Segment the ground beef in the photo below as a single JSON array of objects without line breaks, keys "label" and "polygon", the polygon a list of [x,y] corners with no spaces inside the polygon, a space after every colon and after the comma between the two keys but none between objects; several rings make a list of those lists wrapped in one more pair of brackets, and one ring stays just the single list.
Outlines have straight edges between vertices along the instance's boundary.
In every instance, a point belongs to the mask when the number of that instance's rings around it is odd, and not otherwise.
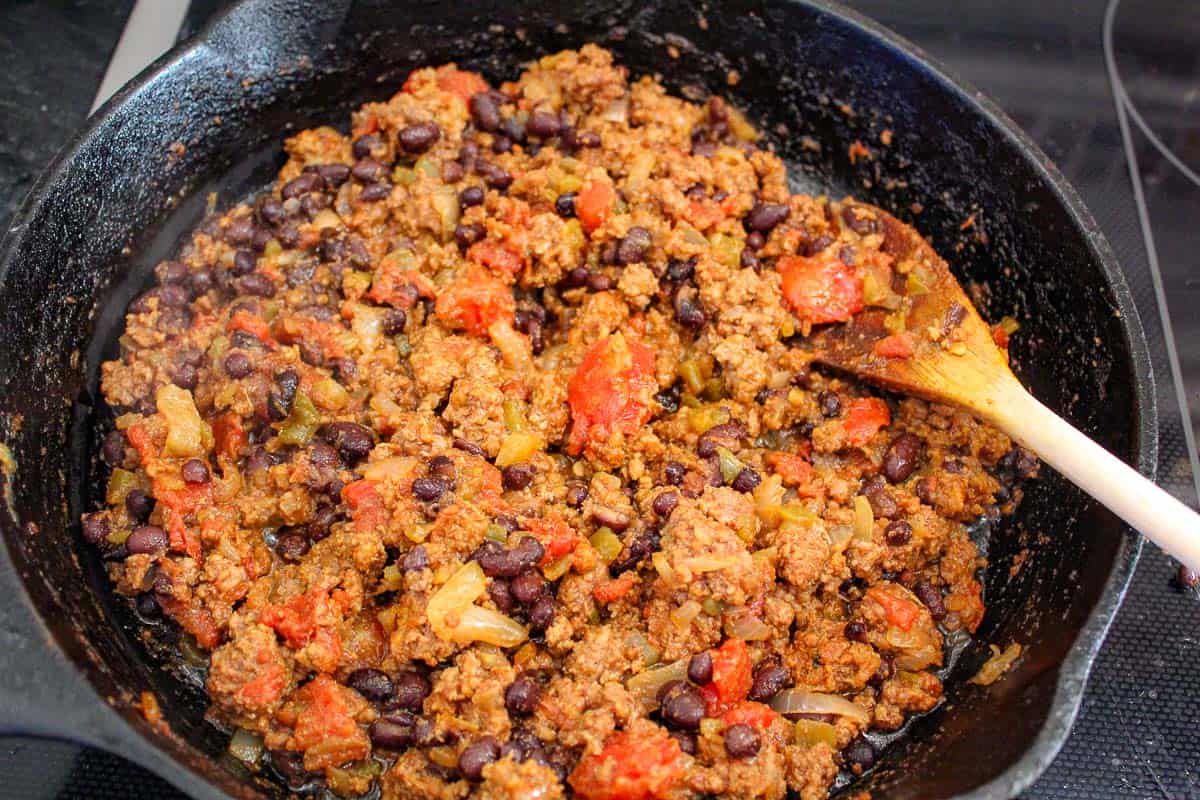
[{"label": "ground beef", "polygon": [[[921,284],[920,263],[890,255],[873,212],[860,205],[789,193],[784,166],[735,108],[716,97],[702,104],[673,97],[648,76],[632,81],[606,50],[591,46],[538,59],[516,81],[496,86],[452,65],[414,71],[394,98],[355,111],[348,135],[326,126],[292,135],[274,187],[204,224],[157,273],[165,282],[131,304],[119,357],[102,366],[102,390],[117,419],[104,451],[112,469],[105,504],[84,523],[118,590],[163,613],[194,654],[207,653],[212,720],[261,739],[288,780],[321,778],[331,792],[401,798],[544,798],[823,797],[847,758],[840,753],[867,728],[890,730],[941,701],[944,634],[973,634],[984,615],[979,555],[963,526],[982,515],[1010,514],[1038,464],[1004,436],[956,409],[881,393],[815,367],[809,332],[875,302],[899,315]],[[837,694],[863,713],[789,723],[764,704],[779,687]]]}]

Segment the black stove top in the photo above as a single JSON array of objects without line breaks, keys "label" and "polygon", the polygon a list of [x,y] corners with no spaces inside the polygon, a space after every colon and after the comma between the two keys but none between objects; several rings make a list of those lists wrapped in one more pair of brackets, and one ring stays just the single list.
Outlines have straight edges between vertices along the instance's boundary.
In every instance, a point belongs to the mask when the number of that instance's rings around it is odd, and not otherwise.
[{"label": "black stove top", "polygon": [[[1055,161],[1084,197],[1125,269],[1146,329],[1159,388],[1161,483],[1187,503],[1197,505],[1194,430],[1200,429],[1200,268],[1193,269],[1195,220],[1200,219],[1200,19],[1194,0],[1034,0],[938,2],[934,0],[853,0],[850,5],[910,38],[959,76],[997,100]],[[1024,795],[1025,799],[1200,798],[1200,602],[1170,586],[1177,565],[1148,543],[1128,595],[1096,663],[1073,734],[1046,774]],[[6,222],[43,165],[83,121],[135,0],[18,0],[0,7],[0,113],[0,222]],[[69,745],[21,739],[0,739],[0,796],[27,798],[174,798],[180,794],[160,780],[114,756]],[[193,0],[182,30],[190,34],[223,4],[222,0]]]}]

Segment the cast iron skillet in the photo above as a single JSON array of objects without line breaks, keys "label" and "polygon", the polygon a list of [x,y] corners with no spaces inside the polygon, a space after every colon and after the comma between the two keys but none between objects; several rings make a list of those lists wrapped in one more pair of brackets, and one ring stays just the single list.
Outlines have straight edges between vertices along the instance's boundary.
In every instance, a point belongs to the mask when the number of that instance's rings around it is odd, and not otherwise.
[{"label": "cast iron skillet", "polygon": [[[1143,334],[1126,284],[1092,217],[1047,158],[990,102],[951,80],[914,47],[851,12],[820,1],[707,4],[698,0],[602,1],[571,8],[537,0],[463,5],[442,0],[246,0],[187,44],[173,51],[105,106],[43,176],[13,223],[0,258],[0,433],[16,460],[0,512],[6,554],[0,558],[0,731],[68,738],[122,754],[200,798],[276,794],[217,763],[225,738],[203,722],[204,696],[168,669],[138,635],[129,607],[111,594],[94,554],[81,546],[76,519],[104,482],[94,463],[98,364],[114,352],[125,303],[146,284],[149,271],[203,215],[206,192],[218,190],[223,207],[264,184],[281,162],[280,140],[291,130],[347,119],[350,108],[394,93],[412,67],[455,60],[496,80],[513,77],[530,57],[594,40],[611,47],[635,74],[658,73],[669,87],[691,97],[722,91],[764,127],[804,188],[859,195],[913,222],[974,286],[985,317],[1016,316],[1024,325],[1013,346],[1019,374],[1041,400],[1151,476],[1156,465],[1154,389]],[[991,536],[986,588],[989,610],[978,637],[946,679],[947,701],[886,750],[878,769],[853,786],[892,798],[1008,798],[1032,782],[1060,748],[1075,715],[1089,667],[1132,573],[1141,541],[1113,517],[1053,474],[1031,486],[1018,516]],[[965,683],[987,654],[987,642],[1025,644],[1020,666],[987,689]],[[174,734],[157,733],[129,703],[147,689],[157,695]],[[858,139],[875,157],[851,162],[846,148]],[[1018,552],[1025,564],[1009,574]]]}]

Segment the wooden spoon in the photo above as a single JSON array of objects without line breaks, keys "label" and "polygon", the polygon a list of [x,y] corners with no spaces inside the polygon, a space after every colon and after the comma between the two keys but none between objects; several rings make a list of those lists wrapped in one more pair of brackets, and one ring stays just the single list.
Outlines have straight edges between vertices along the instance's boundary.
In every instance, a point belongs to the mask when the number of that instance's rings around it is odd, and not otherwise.
[{"label": "wooden spoon", "polygon": [[[917,265],[929,292],[906,298],[912,304],[905,321],[904,341],[896,339],[884,325],[889,311],[871,309],[855,315],[849,322],[821,329],[810,340],[816,349],[814,361],[841,369],[887,389],[961,407],[1009,435],[1191,569],[1200,569],[1200,516],[1066,422],[1028,393],[1009,369],[1007,359],[945,263],[914,229],[874,206],[847,201],[862,216],[875,218],[885,238],[884,248],[901,272]],[[912,343],[912,355],[894,355],[902,352]]]}]

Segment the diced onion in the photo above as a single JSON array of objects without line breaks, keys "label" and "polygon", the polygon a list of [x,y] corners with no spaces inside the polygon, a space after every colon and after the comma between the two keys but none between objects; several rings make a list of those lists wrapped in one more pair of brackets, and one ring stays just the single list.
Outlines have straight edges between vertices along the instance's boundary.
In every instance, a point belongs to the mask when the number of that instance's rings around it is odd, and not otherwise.
[{"label": "diced onion", "polygon": [[244,729],[239,728],[233,735],[228,746],[228,750],[235,758],[247,764],[257,764],[261,758],[264,750],[264,744],[260,737]]},{"label": "diced onion", "polygon": [[440,638],[453,639],[453,630],[447,623],[447,616],[453,613],[461,616],[480,597],[486,592],[486,578],[478,561],[470,561],[453,574],[430,599],[426,608],[426,615],[433,630]]},{"label": "diced onion", "polygon": [[782,690],[772,698],[769,704],[771,708],[781,714],[830,714],[847,717],[865,725],[869,723],[870,717],[866,709],[838,695],[814,692],[797,688]]},{"label": "diced onion", "polygon": [[761,641],[770,638],[771,630],[761,619],[743,608],[725,615],[725,631],[730,637],[747,641]]},{"label": "diced onion", "polygon": [[738,563],[738,559],[734,557],[696,556],[685,561],[683,564],[689,570],[694,573],[702,573],[719,571],[727,568],[733,566]]},{"label": "diced onion", "polygon": [[686,680],[688,659],[684,658],[667,665],[648,669],[633,676],[626,683],[626,688],[634,698],[638,701],[648,710],[655,708],[657,704],[657,695],[660,689],[671,680]]},{"label": "diced onion", "polygon": [[846,525],[836,525],[828,528],[827,535],[831,546],[835,551],[848,542],[853,533],[853,527]]},{"label": "diced onion", "polygon": [[854,497],[854,514],[853,535],[855,539],[869,541],[872,537],[874,525],[874,513],[866,496],[859,495]]},{"label": "diced onion", "polygon": [[702,607],[700,603],[690,599],[671,611],[669,616],[672,623],[681,628],[686,628],[702,612]]},{"label": "diced onion", "polygon": [[482,642],[504,648],[513,647],[525,641],[528,635],[528,630],[511,618],[491,609],[472,605],[461,614],[457,625],[451,629],[451,639],[459,643]]},{"label": "diced onion", "polygon": [[513,432],[506,435],[502,441],[500,449],[495,459],[496,466],[501,468],[525,461],[542,449],[544,443],[541,437],[535,433],[519,432]]},{"label": "diced onion", "polygon": [[205,449],[205,439],[211,440],[211,431],[201,418],[196,408],[191,392],[172,384],[167,384],[159,388],[156,393],[156,406],[159,413],[165,418],[167,425],[167,435],[165,445],[165,452],[168,456],[183,457],[192,457],[204,455]]},{"label": "diced onion", "polygon": [[630,99],[629,95],[625,95],[610,103],[601,114],[601,118],[607,121],[618,123],[625,123],[628,118]]},{"label": "diced onion", "polygon": [[675,573],[669,562],[668,557],[662,551],[652,554],[652,564],[659,575],[664,581],[671,582],[675,581]]},{"label": "diced onion", "polygon": [[994,644],[990,645],[992,656],[970,680],[971,683],[987,686],[993,683],[1006,671],[1010,668],[1012,664],[1020,655],[1022,651],[1022,646],[1014,642],[1002,651]]},{"label": "diced onion", "polygon": [[794,734],[796,743],[803,746],[810,746],[822,743],[836,749],[837,745],[837,732],[835,727],[829,723],[815,720],[801,719],[795,722]]}]

